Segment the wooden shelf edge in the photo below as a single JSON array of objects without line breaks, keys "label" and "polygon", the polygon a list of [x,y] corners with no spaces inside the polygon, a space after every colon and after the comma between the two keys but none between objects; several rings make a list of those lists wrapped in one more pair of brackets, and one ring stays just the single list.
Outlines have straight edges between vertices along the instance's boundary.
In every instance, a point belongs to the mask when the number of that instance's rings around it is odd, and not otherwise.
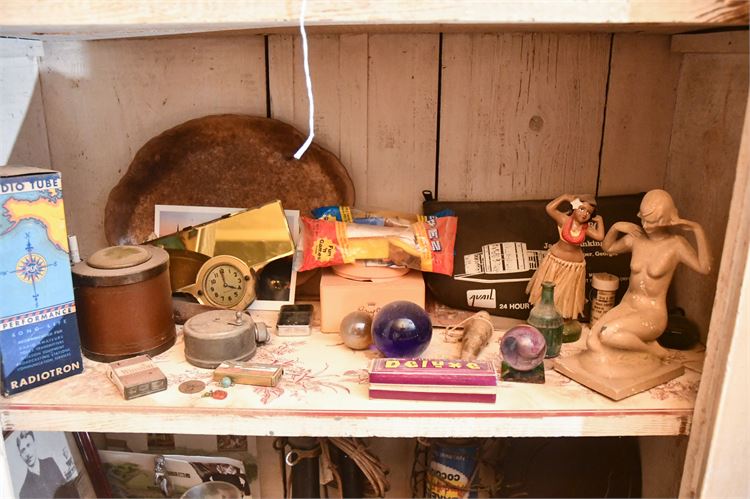
[{"label": "wooden shelf edge", "polygon": [[[262,415],[247,417],[227,412],[213,413],[210,418],[198,418],[191,414],[171,412],[160,417],[137,418],[126,412],[101,414],[69,407],[66,411],[23,410],[3,411],[3,430],[67,431],[202,434],[230,434],[264,436],[300,436],[413,437],[559,437],[636,435],[645,436],[688,435],[692,417],[691,411],[675,411],[658,415],[649,413],[630,415],[601,413],[596,415],[538,415],[534,417],[461,417],[461,424],[456,425],[457,418],[427,416],[407,417],[401,415],[385,417],[343,417]],[[199,421],[211,422],[202,426]]]},{"label": "wooden shelf edge", "polygon": [[[308,0],[305,24],[311,27],[344,27],[376,28],[380,26],[399,27],[440,27],[461,26],[469,29],[473,26],[529,27],[533,26],[584,29],[663,31],[670,28],[674,31],[695,29],[701,27],[746,26],[748,22],[748,5],[742,1],[703,0],[562,0],[555,2],[544,0],[501,0],[488,5],[487,1],[473,0],[454,2],[435,0],[418,2],[353,0],[339,1]],[[31,3],[21,0],[6,0],[0,7],[0,36],[36,38],[94,39],[157,36],[232,30],[267,30],[297,28],[299,21],[301,0],[245,2],[212,0],[195,0],[187,3],[177,0],[164,0],[157,2],[146,0],[120,1],[82,0],[78,1],[38,0]]]}]

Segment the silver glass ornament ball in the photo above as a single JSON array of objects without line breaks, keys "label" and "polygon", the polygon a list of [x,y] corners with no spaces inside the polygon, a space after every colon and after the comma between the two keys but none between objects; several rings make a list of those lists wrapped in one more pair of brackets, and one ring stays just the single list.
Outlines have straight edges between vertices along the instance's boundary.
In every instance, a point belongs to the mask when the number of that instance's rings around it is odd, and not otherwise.
[{"label": "silver glass ornament ball", "polygon": [[356,311],[348,314],[342,319],[339,330],[343,341],[346,346],[354,350],[360,350],[367,349],[372,342],[371,330],[372,322],[372,318],[370,314],[362,311]]}]

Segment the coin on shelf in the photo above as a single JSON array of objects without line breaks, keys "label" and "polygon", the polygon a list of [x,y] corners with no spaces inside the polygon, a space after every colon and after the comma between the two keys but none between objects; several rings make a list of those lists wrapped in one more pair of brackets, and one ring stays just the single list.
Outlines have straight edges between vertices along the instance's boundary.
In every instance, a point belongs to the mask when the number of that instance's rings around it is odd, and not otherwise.
[{"label": "coin on shelf", "polygon": [[197,380],[189,380],[184,382],[179,385],[179,391],[183,393],[190,394],[197,393],[205,389],[206,385],[203,381]]}]

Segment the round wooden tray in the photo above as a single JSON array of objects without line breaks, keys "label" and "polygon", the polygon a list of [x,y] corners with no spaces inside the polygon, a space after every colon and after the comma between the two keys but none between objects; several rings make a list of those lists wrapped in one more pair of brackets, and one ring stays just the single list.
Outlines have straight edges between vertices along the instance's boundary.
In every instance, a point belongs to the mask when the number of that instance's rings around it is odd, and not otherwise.
[{"label": "round wooden tray", "polygon": [[292,156],[307,137],[291,126],[275,119],[239,115],[214,115],[191,120],[166,131],[150,140],[138,151],[124,176],[110,193],[105,210],[105,233],[109,244],[140,244],[153,232],[154,206],[160,204],[250,208],[279,198],[285,209],[295,209],[305,216],[314,208],[327,205],[353,205],[355,198],[353,183],[346,169],[332,153],[313,143],[299,161]]}]

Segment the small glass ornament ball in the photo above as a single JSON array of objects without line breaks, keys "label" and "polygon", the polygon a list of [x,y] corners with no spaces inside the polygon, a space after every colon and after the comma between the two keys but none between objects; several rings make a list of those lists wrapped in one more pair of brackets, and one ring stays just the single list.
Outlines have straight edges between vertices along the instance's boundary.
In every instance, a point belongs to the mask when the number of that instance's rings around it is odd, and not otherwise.
[{"label": "small glass ornament ball", "polygon": [[432,337],[432,326],[430,318],[423,308],[411,302],[405,301],[395,301],[384,306],[374,315],[372,329],[373,340],[379,351],[387,357],[401,357],[406,358],[417,357],[425,351]]},{"label": "small glass ornament ball", "polygon": [[360,350],[367,349],[372,342],[371,325],[372,327],[372,318],[369,313],[362,311],[355,311],[348,314],[342,319],[339,330],[343,341],[346,346],[354,350]]},{"label": "small glass ornament ball", "polygon": [[512,328],[507,331],[501,339],[500,350],[504,361],[513,368],[519,371],[529,371],[533,369],[543,362],[547,348],[546,341],[542,333],[536,327],[524,324]]}]

